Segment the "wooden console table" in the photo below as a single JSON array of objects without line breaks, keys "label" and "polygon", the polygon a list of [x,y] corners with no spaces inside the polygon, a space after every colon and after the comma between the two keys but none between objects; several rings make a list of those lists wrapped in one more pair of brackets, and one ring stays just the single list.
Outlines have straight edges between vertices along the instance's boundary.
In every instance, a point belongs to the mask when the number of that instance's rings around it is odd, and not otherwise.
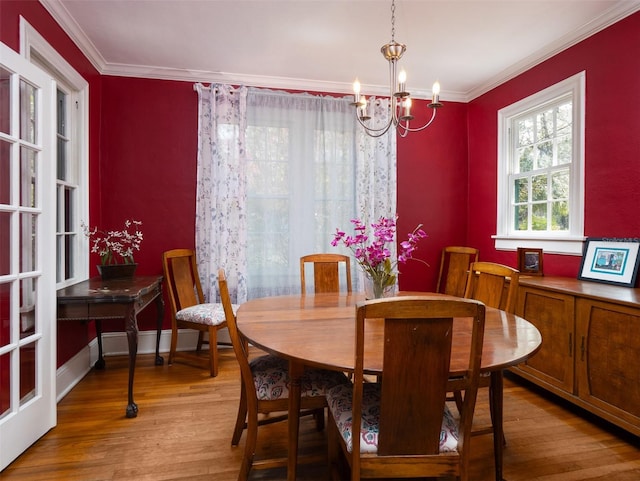
[{"label": "wooden console table", "polygon": [[137,416],[138,407],[133,398],[133,384],[138,342],[137,314],[154,301],[157,307],[157,332],[155,365],[162,365],[164,361],[159,354],[159,346],[164,310],[162,291],[162,276],[152,276],[102,280],[99,276],[57,291],[57,320],[66,320],[95,321],[99,352],[99,357],[95,364],[95,369],[103,369],[105,365],[102,348],[102,320],[123,319],[128,342],[129,360],[128,403],[125,417],[132,418]]}]

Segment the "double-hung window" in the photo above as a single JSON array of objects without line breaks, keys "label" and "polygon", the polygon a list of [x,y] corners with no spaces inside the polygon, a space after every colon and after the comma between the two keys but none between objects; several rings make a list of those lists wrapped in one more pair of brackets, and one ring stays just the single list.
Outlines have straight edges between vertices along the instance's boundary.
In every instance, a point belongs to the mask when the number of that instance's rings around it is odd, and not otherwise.
[{"label": "double-hung window", "polygon": [[45,199],[46,202],[55,202],[56,208],[56,287],[59,288],[82,281],[88,277],[88,240],[82,233],[80,221],[88,221],[88,82],[74,69],[53,48],[32,26],[22,19],[21,24],[22,54],[34,64],[49,74],[57,82],[56,98],[56,199]]},{"label": "double-hung window", "polygon": [[584,206],[584,73],[580,73],[557,84],[499,111],[498,116],[499,126],[497,232],[495,243],[497,249],[513,249],[523,246],[541,248],[549,252],[577,254],[582,253]]}]

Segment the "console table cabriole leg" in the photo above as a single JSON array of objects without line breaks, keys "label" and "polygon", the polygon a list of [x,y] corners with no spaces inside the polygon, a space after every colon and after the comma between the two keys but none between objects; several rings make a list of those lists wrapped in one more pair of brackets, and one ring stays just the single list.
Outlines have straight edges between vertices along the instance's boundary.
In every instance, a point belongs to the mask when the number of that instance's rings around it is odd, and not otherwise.
[{"label": "console table cabriole leg", "polygon": [[132,305],[128,310],[126,321],[126,332],[128,341],[129,357],[129,371],[128,394],[128,404],[126,410],[126,417],[131,418],[136,417],[138,412],[138,407],[133,398],[133,387],[135,367],[137,354],[138,338],[138,330],[136,314],[134,307]]},{"label": "console table cabriole leg", "polygon": [[99,356],[94,364],[94,368],[98,370],[103,370],[105,367],[105,363],[103,355],[102,332],[102,319],[95,319],[96,334],[97,338],[99,352]]},{"label": "console table cabriole leg", "polygon": [[157,327],[156,350],[155,365],[163,365],[164,361],[163,357],[159,355],[160,340],[162,327],[162,323],[164,318],[164,303],[162,295],[162,291],[156,298],[157,314]]}]

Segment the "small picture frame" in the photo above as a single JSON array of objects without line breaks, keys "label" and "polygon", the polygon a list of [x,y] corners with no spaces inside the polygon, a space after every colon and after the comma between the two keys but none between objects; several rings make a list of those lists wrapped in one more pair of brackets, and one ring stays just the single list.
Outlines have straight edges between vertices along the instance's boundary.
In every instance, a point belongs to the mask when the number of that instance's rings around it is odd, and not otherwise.
[{"label": "small picture frame", "polygon": [[538,248],[517,248],[518,258],[518,269],[521,274],[539,276],[543,276],[543,250]]},{"label": "small picture frame", "polygon": [[584,245],[582,261],[579,273],[578,279],[631,287],[635,286],[640,260],[640,238],[587,238]]}]

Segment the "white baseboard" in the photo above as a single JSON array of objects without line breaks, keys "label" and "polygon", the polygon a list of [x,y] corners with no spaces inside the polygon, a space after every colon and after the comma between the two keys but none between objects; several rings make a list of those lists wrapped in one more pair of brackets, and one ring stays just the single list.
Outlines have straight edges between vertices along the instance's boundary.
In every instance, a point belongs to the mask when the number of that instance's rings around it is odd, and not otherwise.
[{"label": "white baseboard", "polygon": [[[63,365],[58,368],[56,374],[56,394],[58,402],[89,372],[98,358],[98,347],[97,338],[94,338],[88,345]],[[107,332],[102,335],[104,357],[119,355],[128,355],[128,342],[125,332]],[[138,335],[138,354],[154,354],[156,347],[156,331],[141,331]],[[190,330],[179,330],[177,351],[193,350],[197,342],[198,331]],[[171,333],[170,329],[161,331],[159,353],[168,353],[170,348]],[[226,329],[219,332],[218,341],[225,343],[231,342]]]}]

